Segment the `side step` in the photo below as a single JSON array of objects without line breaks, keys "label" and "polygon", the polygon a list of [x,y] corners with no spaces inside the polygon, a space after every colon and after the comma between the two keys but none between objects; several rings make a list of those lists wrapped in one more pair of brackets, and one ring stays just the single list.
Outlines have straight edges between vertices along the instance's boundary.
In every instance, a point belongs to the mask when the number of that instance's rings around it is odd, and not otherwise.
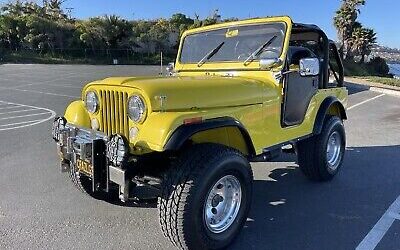
[{"label": "side step", "polygon": [[296,144],[288,144],[282,147],[282,151],[283,153],[292,154],[296,154],[297,150],[296,146],[294,145]]},{"label": "side step", "polygon": [[275,148],[266,150],[265,149],[263,153],[257,156],[252,159],[251,158],[251,162],[267,162],[272,160],[278,157],[282,154],[282,148],[280,147]]},{"label": "side step", "polygon": [[267,162],[272,160],[278,157],[283,153],[292,154],[296,154],[296,147],[293,145],[295,144],[284,144],[276,146],[275,146],[271,148],[264,149],[263,153],[259,155],[258,155],[251,159],[251,162]]}]

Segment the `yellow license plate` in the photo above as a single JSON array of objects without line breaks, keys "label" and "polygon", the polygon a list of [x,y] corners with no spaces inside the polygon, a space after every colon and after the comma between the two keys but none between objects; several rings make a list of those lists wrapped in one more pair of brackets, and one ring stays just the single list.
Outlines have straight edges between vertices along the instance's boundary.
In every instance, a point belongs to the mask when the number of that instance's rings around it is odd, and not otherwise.
[{"label": "yellow license plate", "polygon": [[87,175],[92,176],[93,176],[93,166],[89,163],[80,159],[77,159],[77,160],[76,164],[79,171]]}]

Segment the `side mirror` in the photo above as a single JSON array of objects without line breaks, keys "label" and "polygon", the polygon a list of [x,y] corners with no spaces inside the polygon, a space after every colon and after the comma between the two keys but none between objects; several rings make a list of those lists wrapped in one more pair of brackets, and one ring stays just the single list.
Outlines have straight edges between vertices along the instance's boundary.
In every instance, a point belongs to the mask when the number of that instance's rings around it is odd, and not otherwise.
[{"label": "side mirror", "polygon": [[270,68],[276,67],[282,65],[282,60],[279,58],[274,58],[270,59],[260,59],[259,63],[260,67],[260,69],[267,70],[272,69]]},{"label": "side mirror", "polygon": [[170,63],[166,66],[166,70],[168,75],[171,76],[174,74],[174,63],[172,62]]},{"label": "side mirror", "polygon": [[300,68],[299,72],[301,76],[315,76],[319,75],[320,69],[320,62],[318,58],[304,58],[300,60]]}]

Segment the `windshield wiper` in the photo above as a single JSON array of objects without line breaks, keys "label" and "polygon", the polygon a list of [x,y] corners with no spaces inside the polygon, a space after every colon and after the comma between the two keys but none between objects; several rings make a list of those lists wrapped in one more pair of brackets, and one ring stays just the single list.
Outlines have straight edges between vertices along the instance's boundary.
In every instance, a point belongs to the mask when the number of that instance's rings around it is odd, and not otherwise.
[{"label": "windshield wiper", "polygon": [[272,43],[277,37],[275,34],[274,36],[262,45],[256,50],[244,61],[244,65],[246,65],[250,62],[251,62],[258,56],[262,53],[264,49],[271,45]]},{"label": "windshield wiper", "polygon": [[206,54],[197,64],[198,67],[201,67],[204,63],[212,58],[222,47],[225,43],[226,42],[223,42],[221,43],[215,48]]}]

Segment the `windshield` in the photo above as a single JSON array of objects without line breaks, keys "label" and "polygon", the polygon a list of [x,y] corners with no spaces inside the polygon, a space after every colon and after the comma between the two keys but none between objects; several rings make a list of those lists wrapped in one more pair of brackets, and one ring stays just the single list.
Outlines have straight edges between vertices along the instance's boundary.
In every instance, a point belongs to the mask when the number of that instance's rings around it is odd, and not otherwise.
[{"label": "windshield", "polygon": [[232,27],[209,31],[189,35],[184,39],[180,58],[180,63],[198,63],[203,61],[212,52],[219,48],[212,56],[205,61],[209,62],[244,62],[250,56],[267,42],[272,39],[272,43],[261,50],[253,60],[279,58],[282,52],[285,35],[286,25],[283,23],[271,23],[268,24],[241,26]]}]

